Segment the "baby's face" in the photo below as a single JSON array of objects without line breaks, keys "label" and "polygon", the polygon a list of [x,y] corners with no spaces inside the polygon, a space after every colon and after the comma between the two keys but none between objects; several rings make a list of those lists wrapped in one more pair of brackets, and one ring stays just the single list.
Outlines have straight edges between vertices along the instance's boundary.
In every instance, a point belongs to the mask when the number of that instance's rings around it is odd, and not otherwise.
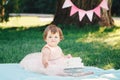
[{"label": "baby's face", "polygon": [[60,41],[60,39],[59,32],[57,32],[54,34],[50,32],[52,31],[48,31],[48,32],[47,36],[45,40],[49,46],[53,47],[57,46]]}]

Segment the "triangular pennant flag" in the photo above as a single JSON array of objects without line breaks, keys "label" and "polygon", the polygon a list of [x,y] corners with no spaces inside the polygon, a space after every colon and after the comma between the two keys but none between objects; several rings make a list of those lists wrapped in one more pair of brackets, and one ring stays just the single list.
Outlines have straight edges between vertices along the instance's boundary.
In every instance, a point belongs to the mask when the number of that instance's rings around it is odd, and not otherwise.
[{"label": "triangular pennant flag", "polygon": [[88,10],[90,11],[86,11],[86,13],[90,21],[92,21],[93,15],[93,10]]},{"label": "triangular pennant flag", "polygon": [[99,17],[101,17],[101,8],[103,8],[107,10],[109,10],[108,5],[108,0],[102,0],[102,2],[95,8],[91,10],[85,11],[87,10],[80,9],[73,4],[71,0],[65,0],[65,1],[62,7],[63,8],[71,7],[70,16],[74,15],[77,11],[79,16],[79,21],[82,21],[83,18],[86,14],[88,18],[91,22],[93,18],[93,13],[94,13]]},{"label": "triangular pennant flag", "polygon": [[99,17],[101,17],[101,15],[100,6],[96,7],[94,10],[95,14]]},{"label": "triangular pennant flag", "polygon": [[100,5],[101,7],[107,10],[109,10],[107,2],[107,0],[103,0]]},{"label": "triangular pennant flag", "polygon": [[81,9],[79,9],[79,20],[82,21],[82,20],[85,15],[85,11]]},{"label": "triangular pennant flag", "polygon": [[72,5],[70,15],[71,16],[77,12],[79,11],[79,7],[78,9],[75,5]]},{"label": "triangular pennant flag", "polygon": [[74,4],[69,0],[65,0],[64,4],[63,4],[62,8],[66,8],[72,6]]}]

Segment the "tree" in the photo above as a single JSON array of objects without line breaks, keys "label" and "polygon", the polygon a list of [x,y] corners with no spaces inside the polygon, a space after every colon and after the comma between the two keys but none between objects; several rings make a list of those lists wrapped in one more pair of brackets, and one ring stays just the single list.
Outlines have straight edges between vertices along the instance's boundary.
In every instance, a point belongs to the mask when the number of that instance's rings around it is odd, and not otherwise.
[{"label": "tree", "polygon": [[18,1],[20,0],[0,0],[0,22],[5,22],[3,21],[8,22],[9,20],[9,13],[13,13],[11,12],[17,13],[19,8],[18,5],[19,7]]},{"label": "tree", "polygon": [[5,10],[6,0],[1,0],[0,3],[0,22],[3,22],[4,20],[5,14]]},{"label": "tree", "polygon": [[[57,2],[57,6],[55,15],[54,19],[52,23],[57,24],[75,24],[79,25],[92,24],[99,24],[103,26],[110,26],[114,25],[114,22],[111,16],[111,11],[112,1],[110,0],[108,0],[108,6],[109,10],[108,10],[101,8],[101,14],[100,19],[94,12],[92,22],[89,20],[87,15],[86,14],[80,22],[79,17],[78,12],[77,12],[71,16],[70,17],[70,13],[71,7],[68,7],[63,9],[62,7],[65,1],[66,0],[58,0]],[[91,10],[93,9],[100,4],[102,0],[72,0],[70,1],[80,9],[87,10],[85,11],[90,10]]]}]

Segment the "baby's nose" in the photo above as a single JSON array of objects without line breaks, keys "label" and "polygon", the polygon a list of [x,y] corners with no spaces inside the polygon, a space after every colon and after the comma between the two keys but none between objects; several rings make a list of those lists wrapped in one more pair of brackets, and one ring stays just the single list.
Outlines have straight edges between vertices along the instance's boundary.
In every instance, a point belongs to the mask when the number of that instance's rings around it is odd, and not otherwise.
[{"label": "baby's nose", "polygon": [[56,38],[52,38],[52,41],[56,40],[54,39]]}]

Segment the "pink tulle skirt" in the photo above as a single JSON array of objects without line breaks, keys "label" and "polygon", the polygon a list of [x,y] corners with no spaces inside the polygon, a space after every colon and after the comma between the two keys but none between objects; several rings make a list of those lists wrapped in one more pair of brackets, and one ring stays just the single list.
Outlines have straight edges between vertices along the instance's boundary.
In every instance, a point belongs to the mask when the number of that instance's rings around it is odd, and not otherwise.
[{"label": "pink tulle skirt", "polygon": [[43,64],[42,63],[42,54],[39,52],[35,52],[37,53],[33,53],[29,54],[22,59],[20,63],[21,67],[22,67],[26,70],[34,72],[41,73],[49,75],[64,75],[67,73],[64,73],[65,63],[65,58],[61,58],[54,60],[49,61],[49,63],[47,64],[49,64],[47,68],[44,68]]}]

